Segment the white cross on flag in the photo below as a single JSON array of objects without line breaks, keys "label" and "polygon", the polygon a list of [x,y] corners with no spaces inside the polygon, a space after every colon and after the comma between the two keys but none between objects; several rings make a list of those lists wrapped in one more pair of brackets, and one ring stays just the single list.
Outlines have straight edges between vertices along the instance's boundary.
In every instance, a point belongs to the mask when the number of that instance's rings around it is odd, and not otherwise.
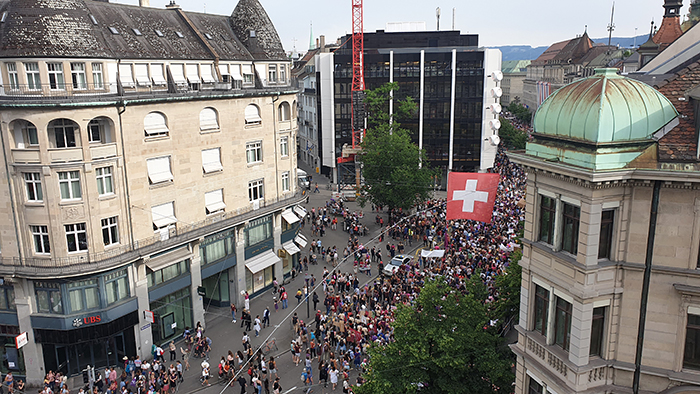
[{"label": "white cross on flag", "polygon": [[484,173],[466,173],[450,172],[448,176],[447,209],[447,220],[463,219],[475,220],[490,223],[498,186],[500,178],[500,174]]}]

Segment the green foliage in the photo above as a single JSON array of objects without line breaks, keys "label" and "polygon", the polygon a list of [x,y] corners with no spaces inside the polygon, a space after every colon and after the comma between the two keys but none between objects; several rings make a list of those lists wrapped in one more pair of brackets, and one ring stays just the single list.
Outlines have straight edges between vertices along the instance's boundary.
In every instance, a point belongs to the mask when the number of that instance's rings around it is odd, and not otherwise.
[{"label": "green foliage", "polygon": [[515,116],[519,120],[524,123],[529,124],[531,119],[532,115],[531,111],[519,102],[512,101],[506,109]]},{"label": "green foliage", "polygon": [[360,394],[398,394],[423,392],[430,393],[465,393],[478,394],[511,393],[514,377],[511,371],[511,362],[506,349],[499,347],[501,339],[483,328],[488,325],[487,311],[483,303],[472,296],[455,292],[442,280],[426,282],[413,306],[400,305],[395,313],[394,332],[396,341],[385,346],[373,345],[370,349],[370,360],[369,371],[365,374],[366,382],[355,391]]},{"label": "green foliage", "polygon": [[492,313],[493,319],[497,319],[501,322],[504,323],[514,316],[516,325],[519,317],[520,297],[521,288],[522,268],[519,263],[522,257],[522,253],[521,249],[516,249],[511,253],[509,266],[507,268],[504,275],[497,276],[496,281],[496,287],[499,291],[499,296]]},{"label": "green foliage", "polygon": [[501,118],[501,127],[499,130],[499,136],[503,142],[504,146],[510,149],[517,149],[515,150],[525,149],[528,138],[526,132],[523,131],[516,128],[505,118]]},{"label": "green foliage", "polygon": [[425,152],[421,152],[412,141],[408,130],[401,129],[399,121],[412,115],[417,107],[410,97],[404,100],[394,100],[394,115],[392,119],[389,114],[390,91],[398,89],[398,84],[391,83],[366,92],[365,102],[368,114],[368,127],[362,146],[360,157],[363,166],[362,170],[365,183],[359,200],[361,207],[367,202],[392,208],[408,209],[417,202],[425,200],[430,196],[432,177],[435,173],[430,167]]}]

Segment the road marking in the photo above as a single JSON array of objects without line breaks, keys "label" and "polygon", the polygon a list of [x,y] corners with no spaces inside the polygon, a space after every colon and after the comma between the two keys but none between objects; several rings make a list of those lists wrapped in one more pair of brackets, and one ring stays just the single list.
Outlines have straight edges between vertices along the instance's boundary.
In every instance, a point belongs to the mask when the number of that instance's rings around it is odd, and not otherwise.
[{"label": "road marking", "polygon": [[283,394],[287,394],[293,391],[298,387],[296,386],[294,386],[294,387],[284,392]]}]

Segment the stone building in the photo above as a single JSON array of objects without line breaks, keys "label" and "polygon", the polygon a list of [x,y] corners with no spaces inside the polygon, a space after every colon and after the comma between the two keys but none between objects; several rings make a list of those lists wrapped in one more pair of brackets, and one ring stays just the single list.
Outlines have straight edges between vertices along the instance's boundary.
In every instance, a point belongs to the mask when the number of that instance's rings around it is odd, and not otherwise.
[{"label": "stone building", "polygon": [[[700,240],[700,182],[697,152],[698,87],[700,82],[697,62],[677,70],[655,89],[639,81],[617,75],[617,69],[598,69],[595,75],[570,84],[550,95],[534,116],[534,139],[523,152],[511,154],[512,159],[525,167],[528,173],[527,206],[522,264],[523,270],[518,343],[511,347],[517,356],[516,393],[630,393],[634,383],[636,360],[640,359],[639,393],[694,393],[700,391]],[[637,354],[639,322],[644,324],[641,353]]]},{"label": "stone building", "polygon": [[[26,375],[27,382],[40,384],[48,369],[76,375],[87,366],[118,365],[124,355],[149,358],[152,344],[164,344],[204,319],[205,308],[241,301],[242,291],[255,295],[289,272],[306,240],[297,235],[301,200],[296,183],[296,90],[290,86],[290,64],[272,23],[257,0],[240,0],[230,16],[185,12],[172,2],[164,9],[88,0],[0,0],[0,132],[4,165],[0,166],[0,177],[7,180],[0,192],[0,317],[3,360],[0,370]],[[29,341],[18,351],[11,345],[18,333],[26,333]]]},{"label": "stone building", "polygon": [[523,83],[526,76],[527,66],[532,62],[529,60],[513,60],[511,61],[503,61],[502,64],[503,79],[502,84],[503,95],[501,98],[501,103],[504,107],[509,105],[512,101],[517,100],[522,103],[523,95]]}]

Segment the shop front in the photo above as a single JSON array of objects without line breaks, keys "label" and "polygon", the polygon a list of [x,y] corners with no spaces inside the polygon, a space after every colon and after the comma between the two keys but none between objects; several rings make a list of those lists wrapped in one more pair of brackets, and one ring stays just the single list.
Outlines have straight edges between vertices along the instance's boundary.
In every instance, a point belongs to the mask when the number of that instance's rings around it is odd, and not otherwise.
[{"label": "shop front", "polygon": [[[190,258],[178,261],[165,263],[154,258],[145,263],[148,268],[147,273],[150,307],[154,315],[154,320],[151,326],[154,344],[163,345],[181,335],[187,327],[193,327],[192,299],[190,290],[192,282],[190,274]],[[186,255],[187,247],[179,251],[173,251],[164,257],[172,258],[180,254]]]},{"label": "shop front", "polygon": [[235,229],[230,229],[225,231],[206,237],[200,244],[202,286],[205,290],[204,301],[204,307],[206,310],[210,306],[228,306],[230,302],[230,294],[236,294],[230,290],[230,284],[235,283],[235,270],[231,268],[236,266],[235,233]]},{"label": "shop front", "polygon": [[258,255],[251,259],[246,261],[246,290],[251,296],[263,291],[273,284],[274,276],[274,265],[281,261],[279,257],[275,253],[270,250]]}]

